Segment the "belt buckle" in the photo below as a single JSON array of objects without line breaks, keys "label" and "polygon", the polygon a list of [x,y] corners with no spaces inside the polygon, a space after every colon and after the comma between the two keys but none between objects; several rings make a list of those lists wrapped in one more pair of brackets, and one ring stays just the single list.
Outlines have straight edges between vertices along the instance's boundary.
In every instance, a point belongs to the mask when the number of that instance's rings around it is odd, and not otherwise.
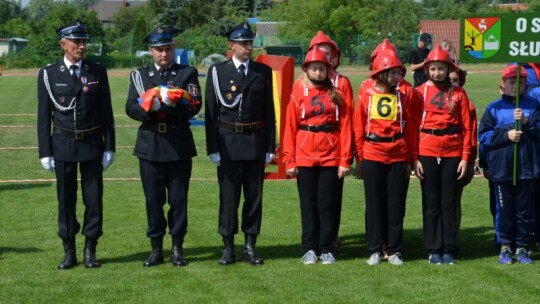
[{"label": "belt buckle", "polygon": [[75,139],[80,140],[82,140],[84,136],[83,134],[84,134],[83,132],[75,131],[74,130],[74,135]]},{"label": "belt buckle", "polygon": [[167,131],[167,127],[166,123],[158,123],[158,132],[161,133],[166,133]]},{"label": "belt buckle", "polygon": [[244,131],[244,125],[243,125],[236,123],[235,124],[235,132],[238,133],[243,133]]}]

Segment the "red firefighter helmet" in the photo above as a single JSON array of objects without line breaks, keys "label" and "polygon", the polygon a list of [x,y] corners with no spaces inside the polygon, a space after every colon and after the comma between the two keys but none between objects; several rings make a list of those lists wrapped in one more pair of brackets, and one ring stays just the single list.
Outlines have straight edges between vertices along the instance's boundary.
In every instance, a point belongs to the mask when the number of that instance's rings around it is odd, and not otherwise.
[{"label": "red firefighter helmet", "polygon": [[403,71],[403,66],[396,52],[390,49],[380,52],[375,58],[371,66],[372,67],[372,71],[370,75],[372,77],[377,74],[386,70],[398,67]]},{"label": "red firefighter helmet", "polygon": [[386,50],[391,50],[397,53],[397,50],[394,44],[390,43],[388,39],[386,37],[371,53],[370,62],[374,63],[373,62],[378,53],[379,53]]},{"label": "red firefighter helmet", "polygon": [[302,69],[305,73],[307,68],[307,67],[310,63],[317,62],[321,62],[327,65],[328,70],[331,70],[331,65],[327,58],[326,53],[321,50],[317,47],[315,47],[307,53],[304,61],[302,65]]},{"label": "red firefighter helmet", "polygon": [[451,59],[449,53],[445,50],[439,45],[435,45],[437,46],[428,54],[427,60],[424,63],[423,67],[427,70],[430,63],[437,61],[439,61],[446,62],[449,66],[449,71],[453,71],[456,67],[452,60]]},{"label": "red firefighter helmet", "polygon": [[308,50],[312,50],[314,46],[316,46],[322,44],[326,44],[330,45],[334,52],[340,51],[339,50],[336,43],[327,35],[325,35],[323,31],[318,31],[317,35],[312,38],[310,45]]},{"label": "red firefighter helmet", "polygon": [[[502,73],[502,78],[510,78],[517,77],[517,65],[513,64],[514,65],[510,65],[506,66]],[[522,65],[520,71],[520,76],[525,77],[527,77],[528,76],[526,70]]]}]

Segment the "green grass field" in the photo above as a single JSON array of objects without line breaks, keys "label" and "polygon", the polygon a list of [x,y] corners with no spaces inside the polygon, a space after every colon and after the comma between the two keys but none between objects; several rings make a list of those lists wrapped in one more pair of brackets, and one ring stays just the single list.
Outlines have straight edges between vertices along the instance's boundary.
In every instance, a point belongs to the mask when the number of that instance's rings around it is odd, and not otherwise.
[{"label": "green grass field", "polygon": [[[146,224],[145,208],[141,184],[138,178],[138,163],[132,152],[138,123],[125,116],[124,105],[127,94],[127,71],[111,71],[110,77],[117,132],[117,151],[114,164],[105,173],[104,216],[104,234],[98,247],[98,258],[103,264],[100,269],[87,270],[81,265],[69,271],[58,271],[56,267],[63,254],[56,224],[57,209],[54,176],[42,168],[37,155],[36,118],[36,73],[30,72],[31,76],[16,76],[18,71],[4,71],[4,76],[0,76],[0,241],[0,303],[303,303],[491,303],[495,302],[538,303],[540,296],[540,254],[534,252],[535,265],[499,266],[492,244],[493,229],[488,204],[487,182],[482,178],[476,178],[464,191],[462,228],[460,234],[461,255],[456,266],[432,266],[427,263],[427,255],[423,247],[420,187],[416,179],[411,180],[406,212],[403,257],[406,265],[398,267],[383,263],[377,266],[368,266],[365,242],[363,183],[349,176],[345,183],[343,213],[340,234],[342,248],[334,265],[303,265],[300,260],[303,253],[300,244],[300,212],[295,181],[269,180],[265,184],[262,232],[258,242],[258,252],[265,260],[265,266],[254,267],[242,262],[226,268],[218,265],[222,247],[221,239],[217,232],[218,206],[218,188],[214,166],[206,157],[203,127],[193,127],[199,157],[195,157],[189,199],[189,226],[185,244],[185,254],[190,265],[184,268],[172,267],[169,263],[148,269],[141,267],[149,252],[149,239],[145,236]],[[465,66],[470,72],[465,88],[478,109],[479,118],[487,104],[498,96],[498,82],[503,65]],[[342,68],[342,73],[350,77],[355,91],[366,74],[364,68]],[[83,237],[78,237],[78,258],[82,258]],[[165,255],[170,253],[170,241],[166,240]],[[79,220],[84,209],[79,198]],[[239,235],[236,242],[240,246],[243,236]],[[206,79],[200,78],[203,87]]]}]

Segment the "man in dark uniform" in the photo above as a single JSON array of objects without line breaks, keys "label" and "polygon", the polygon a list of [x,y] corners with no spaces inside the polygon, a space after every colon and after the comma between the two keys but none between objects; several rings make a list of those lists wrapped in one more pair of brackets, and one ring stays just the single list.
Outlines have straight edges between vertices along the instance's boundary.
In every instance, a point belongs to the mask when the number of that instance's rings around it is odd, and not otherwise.
[{"label": "man in dark uniform", "polygon": [[429,33],[422,33],[419,38],[417,46],[409,51],[409,63],[411,66],[411,70],[415,73],[413,74],[414,82],[414,87],[418,87],[429,79],[428,76],[424,70],[423,65],[430,51],[429,47],[432,43],[431,37]]},{"label": "man in dark uniform", "polygon": [[41,69],[38,78],[38,127],[39,157],[44,168],[56,174],[57,185],[59,237],[62,239],[65,253],[64,258],[57,268],[68,269],[77,265],[75,238],[81,227],[76,217],[77,183],[77,166],[80,171],[83,203],[86,207],[82,231],[85,236],[84,263],[87,268],[101,267],[96,258],[96,247],[98,239],[102,234],[102,221],[103,171],[113,162],[115,147],[115,133],[108,76],[104,66],[84,59],[88,37],[85,27],[77,20],[57,30],[60,45],[64,51],[64,58]]},{"label": "man in dark uniform", "polygon": [[216,64],[210,67],[207,74],[205,111],[205,120],[207,151],[211,161],[216,164],[220,193],[219,224],[218,231],[222,236],[225,248],[219,262],[222,266],[235,263],[234,236],[238,231],[238,210],[242,188],[245,198],[242,211],[242,224],[241,228],[245,235],[245,244],[243,252],[243,259],[253,265],[262,265],[264,260],[256,256],[255,249],[256,240],[260,231],[262,212],[262,195],[265,165],[273,159],[275,150],[275,119],[272,90],[272,71],[268,66],[251,60],[254,35],[248,23],[243,23],[233,27],[227,34],[229,48],[234,54],[228,61]]},{"label": "man in dark uniform", "polygon": [[[174,50],[174,29],[167,27],[159,27],[152,30],[144,40],[149,46],[149,50],[153,58],[153,63],[146,67],[139,68],[131,73],[129,90],[125,113],[130,117],[143,123],[139,126],[134,153],[139,159],[141,179],[145,195],[148,227],[147,234],[151,241],[151,254],[142,266],[149,267],[162,264],[164,260],[162,249],[163,241],[168,221],[169,231],[172,238],[172,252],[171,261],[174,266],[186,266],[182,246],[187,230],[187,201],[189,185],[192,169],[192,157],[197,155],[189,120],[201,110],[201,96],[197,69],[186,65],[180,65],[173,62]],[[170,206],[166,220],[163,208],[167,200]],[[175,98],[173,92],[184,94],[181,99]]]}]

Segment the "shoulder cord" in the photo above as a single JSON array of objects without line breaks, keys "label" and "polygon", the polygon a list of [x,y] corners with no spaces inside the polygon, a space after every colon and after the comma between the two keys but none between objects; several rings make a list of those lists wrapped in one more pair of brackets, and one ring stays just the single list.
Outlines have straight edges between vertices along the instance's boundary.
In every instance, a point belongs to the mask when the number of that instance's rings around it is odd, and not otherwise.
[{"label": "shoulder cord", "polygon": [[45,69],[42,71],[44,72],[44,76],[43,80],[48,93],[51,100],[53,104],[58,110],[63,111],[68,111],[74,109],[76,106],[76,102],[75,104],[76,97],[72,97],[74,98],[72,99],[67,107],[65,107],[59,104],[54,97],[50,85],[47,70]]},{"label": "shoulder cord", "polygon": [[219,80],[217,70],[215,66],[214,66],[212,70],[212,78],[214,86],[214,90],[217,98],[223,106],[228,108],[231,109],[235,107],[240,103],[240,108],[241,106],[243,95],[243,93],[240,93],[235,99],[232,104],[227,104],[224,99],[221,93],[219,84]]},{"label": "shoulder cord", "polygon": [[144,87],[141,76],[141,75],[138,69],[131,74],[131,75],[133,82],[134,85],[140,97],[141,96],[145,93]]}]

